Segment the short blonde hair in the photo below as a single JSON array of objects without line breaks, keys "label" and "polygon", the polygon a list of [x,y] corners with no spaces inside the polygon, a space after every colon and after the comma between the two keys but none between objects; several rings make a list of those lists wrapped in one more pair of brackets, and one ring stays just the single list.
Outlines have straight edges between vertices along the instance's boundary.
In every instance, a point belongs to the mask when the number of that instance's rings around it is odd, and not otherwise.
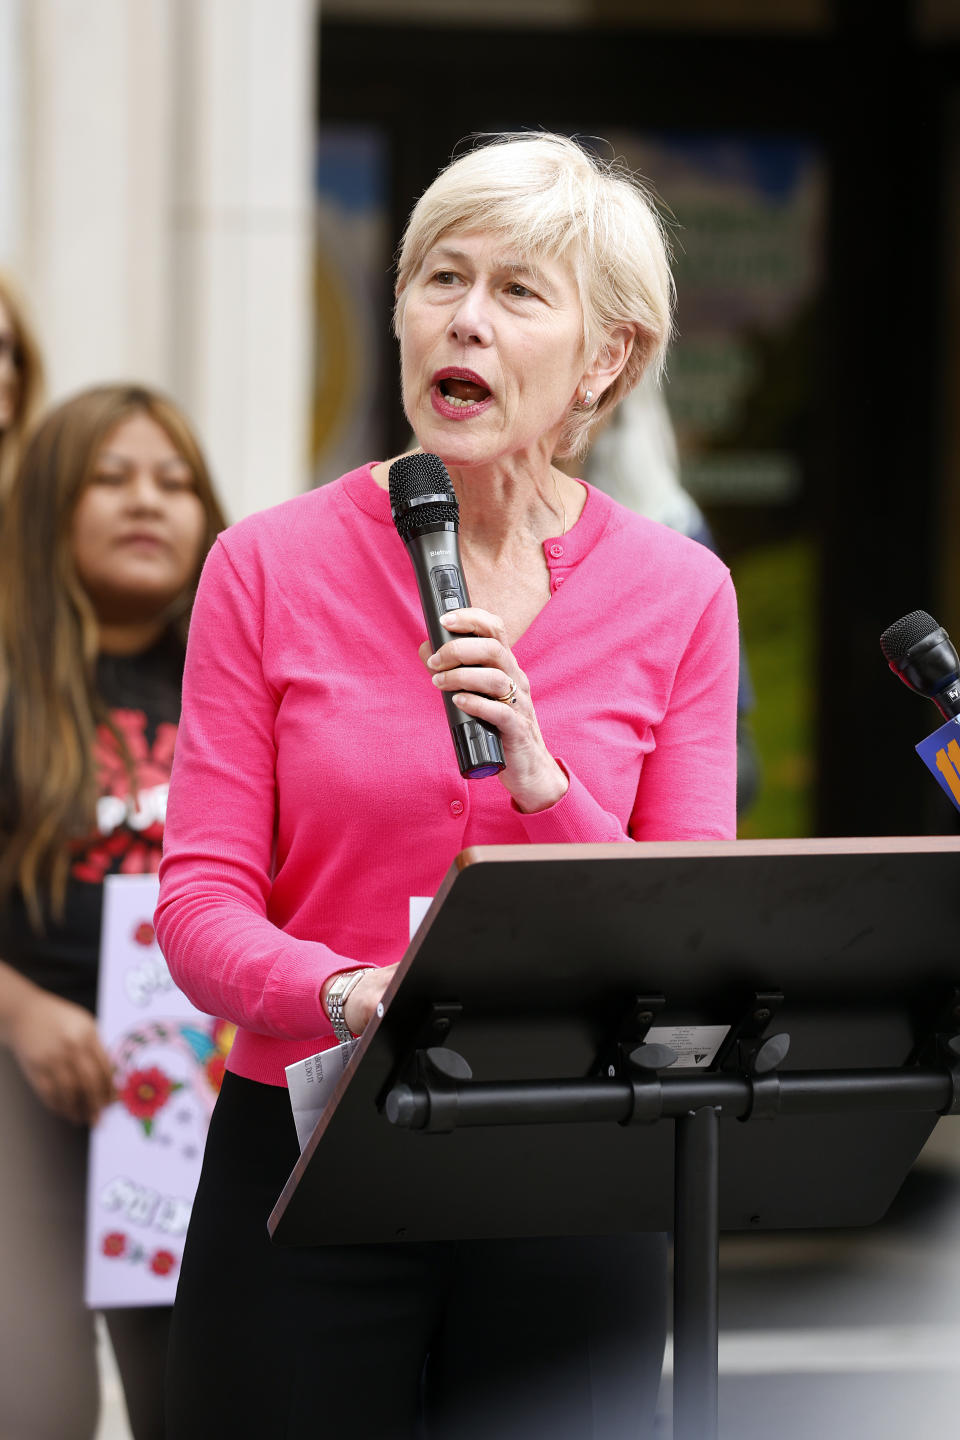
[{"label": "short blonde hair", "polygon": [[603,161],[574,140],[558,134],[527,132],[484,137],[476,148],[452,162],[426,190],[411,213],[398,253],[394,329],[400,336],[406,290],[432,247],[449,232],[479,231],[504,235],[526,256],[567,260],[579,286],[583,315],[583,352],[586,359],[603,352],[605,342],[622,326],[633,334],[633,349],[623,370],[594,406],[573,405],[561,436],[558,455],[584,454],[591,429],[617,405],[649,367],[659,377],[672,330],[674,288],[664,227],[648,188],[623,163]]}]

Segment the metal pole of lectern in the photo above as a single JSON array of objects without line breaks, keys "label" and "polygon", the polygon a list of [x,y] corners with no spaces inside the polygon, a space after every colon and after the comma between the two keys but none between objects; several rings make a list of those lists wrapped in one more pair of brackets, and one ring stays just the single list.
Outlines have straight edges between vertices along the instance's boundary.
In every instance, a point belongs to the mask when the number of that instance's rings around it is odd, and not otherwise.
[{"label": "metal pole of lectern", "polygon": [[718,1408],[719,1126],[720,1110],[710,1105],[675,1119],[673,1427],[674,1440],[718,1440]]}]

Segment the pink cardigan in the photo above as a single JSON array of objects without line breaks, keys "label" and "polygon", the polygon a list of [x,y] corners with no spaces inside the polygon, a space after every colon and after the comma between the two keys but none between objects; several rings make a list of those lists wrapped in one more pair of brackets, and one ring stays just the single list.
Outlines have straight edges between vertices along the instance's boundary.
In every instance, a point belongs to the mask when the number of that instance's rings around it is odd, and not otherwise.
[{"label": "pink cardigan", "polygon": [[409,897],[434,894],[456,853],[473,844],[727,838],[735,834],[735,719],[738,649],[735,597],[727,568],[706,548],[626,510],[590,486],[582,516],[567,534],[544,542],[552,596],[514,648],[529,679],[541,731],[572,781],[565,797],[547,812],[522,815],[495,777],[466,783],[458,774],[441,701],[416,651],[426,635],[412,567],[392,523],[387,495],[364,466],[328,485],[245,520],[222,534],[207,560],[192,619],[165,835],[156,931],[173,976],[196,1005],[240,1026],[229,1061],[232,1072],[282,1086],[285,1066],[335,1042],[318,995],[324,979],[339,969],[396,962],[407,948]]}]

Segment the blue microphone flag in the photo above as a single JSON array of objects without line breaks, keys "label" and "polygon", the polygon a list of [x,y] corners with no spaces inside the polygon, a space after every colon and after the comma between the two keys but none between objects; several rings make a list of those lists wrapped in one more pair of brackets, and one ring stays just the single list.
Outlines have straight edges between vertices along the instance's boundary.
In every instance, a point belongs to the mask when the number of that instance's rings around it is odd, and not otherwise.
[{"label": "blue microphone flag", "polygon": [[956,808],[960,811],[960,716],[954,716],[946,721],[943,725],[915,747],[918,754]]}]

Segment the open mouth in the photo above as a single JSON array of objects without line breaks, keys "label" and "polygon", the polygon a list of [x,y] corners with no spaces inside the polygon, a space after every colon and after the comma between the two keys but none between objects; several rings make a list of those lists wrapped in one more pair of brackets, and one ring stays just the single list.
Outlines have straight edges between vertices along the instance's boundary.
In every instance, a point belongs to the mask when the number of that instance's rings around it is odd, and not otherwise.
[{"label": "open mouth", "polygon": [[461,378],[448,376],[438,380],[438,389],[443,398],[450,404],[456,407],[464,408],[481,403],[491,397],[491,392],[486,386]]}]

